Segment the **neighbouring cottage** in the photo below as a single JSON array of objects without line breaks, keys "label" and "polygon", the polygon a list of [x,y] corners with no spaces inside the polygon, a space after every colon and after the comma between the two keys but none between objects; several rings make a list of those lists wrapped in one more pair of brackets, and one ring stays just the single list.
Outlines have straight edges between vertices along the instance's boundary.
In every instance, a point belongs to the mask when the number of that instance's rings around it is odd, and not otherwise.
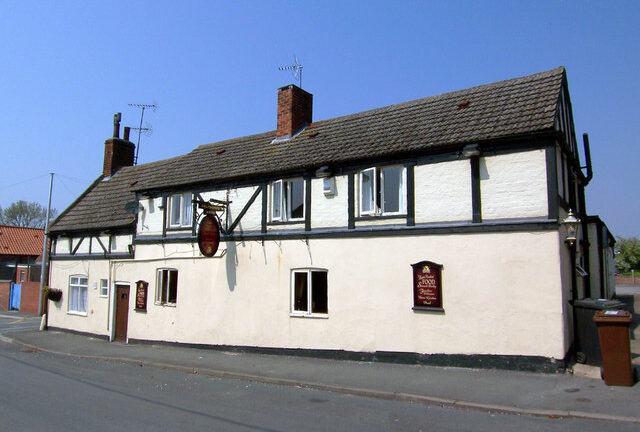
[{"label": "neighbouring cottage", "polygon": [[[298,353],[362,359],[382,359],[549,370],[563,366],[574,345],[572,299],[612,296],[612,244],[609,232],[599,219],[587,216],[584,190],[592,177],[588,143],[585,134],[586,174],[580,162],[565,71],[563,67],[545,72],[322,121],[312,121],[312,95],[292,84],[278,89],[277,130],[200,146],[188,154],[133,167],[134,148],[126,127],[123,139],[119,138],[119,116],[114,125],[114,136],[106,141],[103,173],[51,226],[50,285],[63,291],[62,299],[49,305],[48,326],[133,342],[158,341],[260,351]],[[580,218],[575,235],[565,222],[570,214]]]},{"label": "neighbouring cottage", "polygon": [[28,313],[38,314],[42,254],[44,239],[44,229],[35,228],[0,225],[0,310],[18,310]]}]

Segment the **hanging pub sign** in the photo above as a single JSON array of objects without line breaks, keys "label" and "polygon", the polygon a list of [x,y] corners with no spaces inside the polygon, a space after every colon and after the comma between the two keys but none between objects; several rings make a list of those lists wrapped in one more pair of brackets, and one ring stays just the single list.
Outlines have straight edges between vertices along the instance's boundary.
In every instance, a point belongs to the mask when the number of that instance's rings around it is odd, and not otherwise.
[{"label": "hanging pub sign", "polygon": [[142,280],[136,281],[136,287],[135,310],[137,311],[146,312],[147,306],[148,282]]},{"label": "hanging pub sign", "polygon": [[198,244],[202,254],[207,257],[213,257],[218,250],[220,237],[220,232],[218,223],[215,217],[211,215],[206,215],[200,223],[198,234]]},{"label": "hanging pub sign", "polygon": [[414,305],[413,309],[422,310],[430,310],[443,311],[441,276],[442,265],[427,261],[422,261],[411,265],[413,269],[413,283]]}]

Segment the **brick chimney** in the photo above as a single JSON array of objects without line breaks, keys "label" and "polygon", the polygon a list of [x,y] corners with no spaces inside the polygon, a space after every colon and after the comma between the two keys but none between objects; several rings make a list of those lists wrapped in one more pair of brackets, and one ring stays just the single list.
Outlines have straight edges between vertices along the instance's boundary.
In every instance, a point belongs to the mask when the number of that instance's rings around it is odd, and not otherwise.
[{"label": "brick chimney", "polygon": [[292,84],[278,89],[277,129],[276,138],[286,137],[290,137],[304,127],[312,122],[312,109],[313,95],[296,86]]},{"label": "brick chimney", "polygon": [[105,145],[103,172],[103,177],[111,177],[120,167],[133,166],[135,145],[129,141],[129,128],[125,127],[125,134],[124,139],[120,139],[119,136],[121,113],[114,114],[114,126],[113,137],[106,140]]}]

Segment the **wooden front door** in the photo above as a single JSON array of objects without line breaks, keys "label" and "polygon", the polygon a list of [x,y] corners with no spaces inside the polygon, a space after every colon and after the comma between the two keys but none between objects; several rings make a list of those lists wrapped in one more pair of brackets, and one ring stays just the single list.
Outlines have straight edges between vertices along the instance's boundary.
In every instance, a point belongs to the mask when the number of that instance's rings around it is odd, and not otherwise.
[{"label": "wooden front door", "polygon": [[128,285],[116,285],[116,314],[115,337],[116,340],[121,340],[126,342],[127,336],[128,317],[129,307],[129,291],[130,289]]}]

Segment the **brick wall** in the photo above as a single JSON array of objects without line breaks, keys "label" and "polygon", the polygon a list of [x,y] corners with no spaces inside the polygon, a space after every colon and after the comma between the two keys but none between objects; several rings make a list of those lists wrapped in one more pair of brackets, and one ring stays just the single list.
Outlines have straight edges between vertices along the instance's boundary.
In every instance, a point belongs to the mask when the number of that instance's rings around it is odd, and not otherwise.
[{"label": "brick wall", "polygon": [[26,282],[21,284],[21,288],[20,311],[22,312],[34,314],[37,314],[38,310],[38,297],[40,286],[40,282]]},{"label": "brick wall", "polygon": [[107,177],[111,176],[115,171],[124,166],[133,166],[135,145],[133,143],[117,138],[111,138],[105,141],[105,150],[103,170],[103,175]]},{"label": "brick wall", "polygon": [[4,311],[8,310],[9,306],[10,286],[10,282],[0,282],[0,311]]},{"label": "brick wall", "polygon": [[630,276],[616,275],[615,277],[615,281],[616,285],[640,285],[640,274],[636,274],[635,279]]},{"label": "brick wall", "polygon": [[280,88],[278,92],[277,125],[277,137],[291,135],[299,130],[305,123],[310,124],[312,121],[312,106],[313,96],[307,92],[294,85],[290,85]]}]

